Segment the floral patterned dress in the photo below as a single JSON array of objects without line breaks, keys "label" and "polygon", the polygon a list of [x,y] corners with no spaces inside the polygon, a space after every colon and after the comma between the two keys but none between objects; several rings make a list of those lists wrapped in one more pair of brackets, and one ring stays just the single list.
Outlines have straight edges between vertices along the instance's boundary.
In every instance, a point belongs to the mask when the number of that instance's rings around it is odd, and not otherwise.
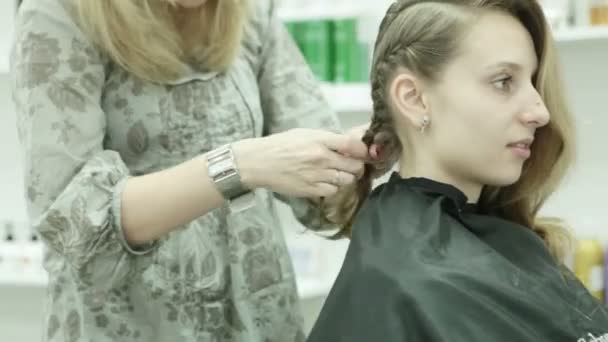
[{"label": "floral patterned dress", "polygon": [[[299,127],[339,130],[337,121],[323,97],[313,76],[290,37],[276,17],[274,0],[257,0],[238,58],[227,72],[219,73],[193,73],[166,85],[146,82],[127,72],[94,47],[72,19],[71,0],[26,0],[21,4],[11,60],[13,93],[25,166],[26,191],[29,217],[45,242],[45,267],[49,275],[45,342],[172,341],[208,341],[287,342],[304,340],[294,274],[276,211],[273,192],[257,190],[255,207],[230,215],[226,207],[214,210],[141,250],[133,250],[125,242],[120,223],[121,193],[126,180],[130,177],[165,169],[227,143],[246,138],[257,137]],[[322,229],[317,208],[304,199],[282,198],[293,210],[296,217],[310,229]]]}]

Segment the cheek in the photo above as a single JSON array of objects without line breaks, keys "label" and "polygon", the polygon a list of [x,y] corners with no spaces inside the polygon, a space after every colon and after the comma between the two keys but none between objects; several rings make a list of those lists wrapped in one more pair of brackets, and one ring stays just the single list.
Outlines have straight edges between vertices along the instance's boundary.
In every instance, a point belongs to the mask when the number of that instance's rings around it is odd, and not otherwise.
[{"label": "cheek", "polygon": [[437,131],[436,138],[440,139],[443,145],[446,147],[458,148],[462,151],[473,151],[488,148],[492,140],[496,140],[499,131],[503,130],[498,122],[492,118],[492,113],[487,110],[487,108],[478,102],[453,102],[445,107],[437,119],[436,127]]},{"label": "cheek", "polygon": [[520,178],[523,162],[514,157],[506,147],[507,142],[514,138],[508,135],[522,130],[514,128],[517,124],[512,108],[507,108],[506,104],[498,98],[479,91],[479,87],[462,87],[433,103],[432,118],[434,123],[429,141],[431,150],[440,165],[449,173],[456,173],[465,177],[469,177],[482,184],[502,186],[516,182]]},{"label": "cheek", "polygon": [[476,179],[484,184],[504,185],[516,181],[520,174],[522,164],[510,154],[505,144],[508,140],[507,133],[510,128],[509,123],[505,119],[474,106],[460,106],[458,113],[455,107],[450,116],[446,115],[440,124],[438,123],[432,137],[432,148],[435,155],[444,168]]}]

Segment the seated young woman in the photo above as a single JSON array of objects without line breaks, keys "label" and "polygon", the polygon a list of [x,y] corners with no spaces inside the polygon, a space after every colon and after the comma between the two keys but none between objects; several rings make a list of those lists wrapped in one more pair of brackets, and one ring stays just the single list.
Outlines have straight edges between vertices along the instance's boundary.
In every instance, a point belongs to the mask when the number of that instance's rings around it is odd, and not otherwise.
[{"label": "seated young woman", "polygon": [[[558,187],[574,156],[573,120],[564,99],[553,39],[539,4],[533,0],[408,0],[392,3],[380,27],[375,49],[371,76],[374,110],[371,125],[363,139],[383,164],[367,164],[364,176],[329,216],[342,227],[339,235],[351,238],[344,264],[307,341],[316,342],[425,341],[535,341],[585,342],[608,341],[608,309],[593,297],[562,262],[569,235],[559,221],[538,217],[543,204]],[[385,183],[371,190],[371,181],[399,159],[399,170]]]}]

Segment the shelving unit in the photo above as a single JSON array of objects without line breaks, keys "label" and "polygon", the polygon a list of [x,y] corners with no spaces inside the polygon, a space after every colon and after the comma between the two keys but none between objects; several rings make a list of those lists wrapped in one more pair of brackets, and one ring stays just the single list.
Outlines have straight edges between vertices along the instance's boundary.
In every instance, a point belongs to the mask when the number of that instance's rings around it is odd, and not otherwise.
[{"label": "shelving unit", "polygon": [[354,2],[338,6],[334,6],[328,2],[324,2],[321,4],[315,5],[311,7],[291,8],[281,8],[278,12],[278,17],[284,21],[301,21],[308,20],[331,19],[336,19],[348,17],[361,17],[365,12],[365,7],[355,5]]},{"label": "shelving unit", "polygon": [[557,43],[576,42],[590,41],[599,40],[605,40],[608,45],[608,27],[597,27],[592,27],[570,28],[562,30],[555,31],[554,36]]},{"label": "shelving unit", "polygon": [[337,112],[345,113],[354,112],[371,112],[372,108],[371,94],[370,93],[371,90],[369,85],[364,83],[359,84],[355,83],[351,84],[332,84],[326,83],[322,85],[322,90],[331,107]]},{"label": "shelving unit", "polygon": [[[0,58],[0,74],[8,74],[10,70],[9,69],[9,60],[8,56],[2,56],[2,58]],[[8,55],[7,53],[6,55]]]},{"label": "shelving unit", "polygon": [[36,272],[38,273],[14,274],[0,274],[0,288],[3,287],[46,287],[48,280],[47,274],[44,272]]}]

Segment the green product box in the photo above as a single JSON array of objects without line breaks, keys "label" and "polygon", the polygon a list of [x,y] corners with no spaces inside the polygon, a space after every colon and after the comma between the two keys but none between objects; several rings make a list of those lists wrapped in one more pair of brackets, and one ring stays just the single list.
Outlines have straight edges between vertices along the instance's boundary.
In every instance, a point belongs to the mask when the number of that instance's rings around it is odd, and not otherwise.
[{"label": "green product box", "polygon": [[332,28],[331,21],[322,19],[318,20],[310,20],[302,23],[301,33],[304,56],[309,64],[311,69],[317,78],[322,81],[329,81],[333,80],[333,57]]},{"label": "green product box", "polygon": [[346,18],[336,20],[333,23],[334,57],[334,81],[338,83],[366,82],[368,78],[368,48],[358,40],[358,27],[356,18]]},{"label": "green product box", "polygon": [[286,30],[287,30],[300,50],[303,55],[304,55],[304,47],[302,33],[303,24],[301,22],[289,21],[288,21],[284,23]]}]

